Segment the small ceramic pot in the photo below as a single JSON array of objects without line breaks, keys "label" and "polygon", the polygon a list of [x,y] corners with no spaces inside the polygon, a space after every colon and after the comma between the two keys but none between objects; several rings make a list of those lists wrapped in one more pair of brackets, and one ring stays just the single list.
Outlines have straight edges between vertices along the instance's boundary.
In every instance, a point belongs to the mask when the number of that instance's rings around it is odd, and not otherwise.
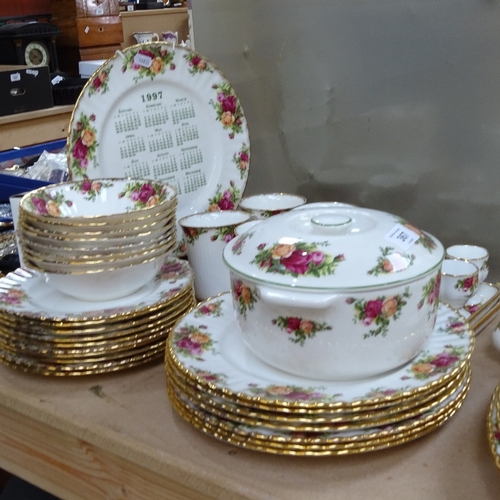
[{"label": "small ceramic pot", "polygon": [[191,215],[181,218],[178,222],[182,229],[187,251],[188,260],[194,271],[195,279],[194,284],[197,300],[204,300],[230,290],[230,280],[229,271],[223,262],[222,255],[224,248],[235,236],[235,228],[250,219],[250,214],[236,209],[235,211],[206,212]]},{"label": "small ceramic pot", "polygon": [[437,313],[441,263],[444,257],[444,248],[438,240],[400,218],[380,211],[350,207],[328,208],[317,207],[305,210],[294,210],[262,221],[227,245],[224,251],[224,260],[231,271],[232,293],[236,316],[245,342],[251,351],[262,360],[277,368],[302,377],[324,380],[353,380],[376,376],[405,364],[418,354],[433,331]]},{"label": "small ceramic pot", "polygon": [[241,200],[239,208],[251,214],[256,220],[265,219],[296,208],[306,203],[306,198],[299,195],[283,193],[266,193],[245,197]]},{"label": "small ceramic pot", "polygon": [[466,260],[454,259],[445,259],[442,264],[440,296],[441,301],[457,309],[462,308],[473,295],[477,289],[479,270],[475,264]]},{"label": "small ceramic pot", "polygon": [[477,266],[479,270],[479,283],[482,283],[486,278],[489,272],[488,260],[489,256],[487,249],[479,246],[458,244],[446,248],[446,257],[450,259],[455,259],[468,260]]},{"label": "small ceramic pot", "polygon": [[134,32],[133,35],[135,39],[139,44],[159,41],[159,37],[157,33],[149,31],[145,31],[143,32]]}]

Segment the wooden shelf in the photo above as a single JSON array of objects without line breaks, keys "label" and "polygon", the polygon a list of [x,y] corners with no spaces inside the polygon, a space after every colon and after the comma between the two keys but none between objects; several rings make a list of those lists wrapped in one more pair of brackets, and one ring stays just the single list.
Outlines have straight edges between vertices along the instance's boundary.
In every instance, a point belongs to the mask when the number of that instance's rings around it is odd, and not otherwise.
[{"label": "wooden shelf", "polygon": [[23,147],[35,144],[66,138],[68,131],[71,115],[75,105],[67,105],[65,106],[56,106],[52,108],[23,113],[16,114],[0,117],[0,151],[4,151],[17,147]]}]

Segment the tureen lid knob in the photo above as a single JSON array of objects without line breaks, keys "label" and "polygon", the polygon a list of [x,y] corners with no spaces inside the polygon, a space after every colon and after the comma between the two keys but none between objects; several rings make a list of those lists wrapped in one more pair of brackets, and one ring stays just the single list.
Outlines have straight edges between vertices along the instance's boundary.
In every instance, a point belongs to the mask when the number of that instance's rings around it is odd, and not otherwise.
[{"label": "tureen lid knob", "polygon": [[311,223],[322,231],[331,234],[345,234],[346,230],[348,230],[352,224],[353,220],[349,217],[341,214],[324,213],[315,216],[311,218]]}]

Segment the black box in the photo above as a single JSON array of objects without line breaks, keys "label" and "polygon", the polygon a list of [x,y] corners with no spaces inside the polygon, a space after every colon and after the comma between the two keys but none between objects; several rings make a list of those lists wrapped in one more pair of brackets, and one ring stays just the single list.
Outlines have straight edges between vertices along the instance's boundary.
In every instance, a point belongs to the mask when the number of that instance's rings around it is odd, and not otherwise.
[{"label": "black box", "polygon": [[49,108],[53,108],[52,88],[48,66],[33,67],[23,66],[4,66],[0,65],[0,116],[8,115]]}]

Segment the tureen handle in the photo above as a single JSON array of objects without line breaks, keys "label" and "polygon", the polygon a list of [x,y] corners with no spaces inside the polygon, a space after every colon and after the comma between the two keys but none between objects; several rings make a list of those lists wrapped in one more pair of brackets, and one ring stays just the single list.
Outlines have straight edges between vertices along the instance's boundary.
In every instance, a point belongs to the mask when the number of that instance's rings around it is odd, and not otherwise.
[{"label": "tureen handle", "polygon": [[281,306],[287,306],[304,307],[316,309],[323,309],[332,306],[339,297],[337,294],[331,295],[327,295],[296,291],[283,291],[272,289],[268,289],[264,287],[260,286],[260,298],[265,301],[271,304]]}]

